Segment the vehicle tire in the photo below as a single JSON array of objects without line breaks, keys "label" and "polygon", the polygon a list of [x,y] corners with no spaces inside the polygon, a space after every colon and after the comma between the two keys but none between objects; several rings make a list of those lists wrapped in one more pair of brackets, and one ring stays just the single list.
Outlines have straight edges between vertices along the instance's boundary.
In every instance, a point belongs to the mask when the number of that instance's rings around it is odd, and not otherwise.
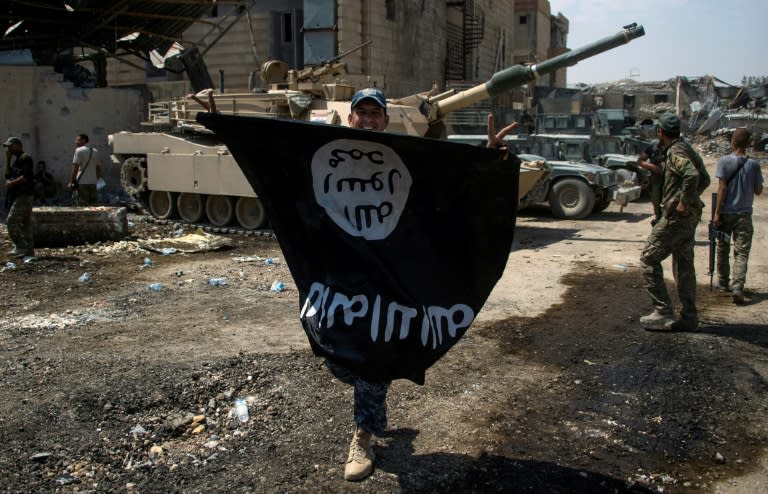
[{"label": "vehicle tire", "polygon": [[234,217],[234,208],[232,198],[228,196],[214,195],[210,195],[206,200],[205,212],[209,222],[215,226],[225,226],[231,223]]},{"label": "vehicle tire", "polygon": [[258,197],[239,197],[235,207],[235,213],[238,223],[244,228],[250,230],[259,228],[266,222],[266,213],[262,203]]},{"label": "vehicle tire", "polygon": [[595,202],[595,197],[590,187],[586,183],[576,179],[564,179],[555,183],[550,192],[549,201],[550,207],[554,216],[561,219],[582,219],[588,216],[594,208]]},{"label": "vehicle tire", "polygon": [[149,212],[155,217],[161,219],[168,219],[174,217],[176,212],[176,205],[175,194],[165,191],[150,191],[149,195],[148,204]]},{"label": "vehicle tire", "polygon": [[607,194],[603,194],[603,196],[595,201],[595,205],[592,213],[598,213],[603,211],[612,203],[612,198]]},{"label": "vehicle tire", "polygon": [[146,160],[142,157],[137,157],[133,156],[126,159],[122,164],[120,172],[121,185],[126,194],[136,200],[146,199],[147,185],[147,173]]},{"label": "vehicle tire", "polygon": [[195,193],[180,193],[176,202],[178,213],[182,220],[188,223],[195,223],[199,222],[205,213],[204,201],[202,195]]}]

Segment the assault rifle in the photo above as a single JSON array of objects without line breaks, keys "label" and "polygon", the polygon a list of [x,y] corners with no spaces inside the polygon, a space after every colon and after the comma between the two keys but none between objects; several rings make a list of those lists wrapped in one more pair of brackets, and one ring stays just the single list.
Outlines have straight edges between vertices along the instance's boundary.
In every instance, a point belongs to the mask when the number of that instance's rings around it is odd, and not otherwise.
[{"label": "assault rifle", "polygon": [[718,230],[714,220],[717,203],[717,193],[712,193],[712,208],[711,219],[708,226],[709,250],[709,269],[708,273],[710,278],[710,291],[713,287],[713,279],[715,272],[717,245],[717,240],[720,239],[726,243],[730,243],[731,237],[729,234]]}]

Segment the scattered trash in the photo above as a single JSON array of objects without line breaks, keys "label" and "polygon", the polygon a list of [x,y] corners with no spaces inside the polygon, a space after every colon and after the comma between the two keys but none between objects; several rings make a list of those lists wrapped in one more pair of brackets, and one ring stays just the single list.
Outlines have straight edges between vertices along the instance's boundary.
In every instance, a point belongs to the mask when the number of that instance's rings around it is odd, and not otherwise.
[{"label": "scattered trash", "polygon": [[236,398],[234,408],[234,413],[237,418],[241,423],[246,423],[249,419],[249,413],[247,401],[243,398]]},{"label": "scattered trash", "polygon": [[272,285],[271,286],[271,291],[276,292],[281,292],[285,290],[285,284],[282,282],[278,281],[274,281]]},{"label": "scattered trash", "polygon": [[84,283],[90,279],[90,274],[89,272],[85,272],[78,278],[78,282]]},{"label": "scattered trash", "polygon": [[35,453],[29,458],[33,461],[40,462],[44,462],[48,460],[52,455],[53,457],[53,453],[49,452],[42,452],[38,453]]},{"label": "scattered trash", "polygon": [[5,264],[5,268],[9,270],[13,270],[17,267],[15,263],[9,261]]},{"label": "scattered trash", "polygon": [[264,261],[266,265],[275,265],[280,263],[280,259],[276,257],[272,258],[268,258]]},{"label": "scattered trash", "polygon": [[148,286],[149,291],[160,291],[163,287],[164,286],[160,283],[153,283]]},{"label": "scattered trash", "polygon": [[143,263],[145,267],[150,267],[152,266],[152,262],[150,258],[149,257],[145,257]]},{"label": "scattered trash", "polygon": [[56,482],[60,485],[68,485],[77,482],[77,480],[74,476],[66,474],[65,474],[56,478]]},{"label": "scattered trash", "polygon": [[232,240],[226,237],[210,234],[199,229],[193,233],[187,234],[180,237],[155,239],[148,239],[139,241],[139,247],[146,250],[163,253],[163,249],[172,248],[179,252],[191,253],[213,251],[228,247],[232,245]]},{"label": "scattered trash", "polygon": [[724,457],[720,452],[716,452],[715,456],[714,458],[717,463],[721,463],[722,464],[726,462],[725,458]]},{"label": "scattered trash", "polygon": [[232,260],[236,262],[249,262],[260,261],[264,260],[264,258],[257,256],[241,256],[239,257],[233,257]]},{"label": "scattered trash", "polygon": [[133,434],[146,434],[147,432],[147,430],[143,427],[141,425],[137,425],[132,428],[131,428],[130,432]]},{"label": "scattered trash", "polygon": [[208,285],[217,286],[225,285],[229,284],[227,278],[223,277],[217,277],[213,278],[208,279]]},{"label": "scattered trash", "polygon": [[97,181],[96,184],[96,189],[99,191],[103,190],[106,186],[106,183],[104,179],[100,177]]},{"label": "scattered trash", "polygon": [[625,265],[621,264],[613,265],[613,267],[617,269],[625,272],[628,271],[628,267]]},{"label": "scattered trash", "polygon": [[177,252],[177,249],[170,247],[166,247],[161,249],[162,255],[167,256],[173,254]]}]

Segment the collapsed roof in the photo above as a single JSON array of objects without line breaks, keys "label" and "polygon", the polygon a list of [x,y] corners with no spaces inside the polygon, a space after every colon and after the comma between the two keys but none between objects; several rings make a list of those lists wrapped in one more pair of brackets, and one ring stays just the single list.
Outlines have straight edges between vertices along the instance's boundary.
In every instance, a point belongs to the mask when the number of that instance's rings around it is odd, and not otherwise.
[{"label": "collapsed roof", "polygon": [[0,51],[30,49],[37,64],[49,64],[60,53],[74,47],[90,48],[109,56],[132,54],[146,58],[148,52],[155,50],[164,54],[191,24],[206,21],[200,17],[211,11],[219,3],[237,4],[242,2],[218,2],[214,0],[159,0],[151,1],[129,0],[106,1],[90,0],[6,0],[0,8],[0,32],[4,33],[0,38]]}]

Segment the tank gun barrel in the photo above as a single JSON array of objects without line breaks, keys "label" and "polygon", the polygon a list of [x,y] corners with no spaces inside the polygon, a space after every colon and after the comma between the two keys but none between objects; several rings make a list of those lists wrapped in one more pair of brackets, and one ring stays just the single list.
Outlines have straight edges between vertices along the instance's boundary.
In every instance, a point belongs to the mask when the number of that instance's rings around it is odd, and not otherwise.
[{"label": "tank gun barrel", "polygon": [[327,61],[323,61],[322,63],[334,63],[351,54],[367,46],[373,42],[373,40],[369,40],[361,44],[334,57]]},{"label": "tank gun barrel", "polygon": [[430,124],[435,123],[451,112],[461,109],[488,98],[508,91],[527,82],[567,66],[571,66],[581,61],[624,44],[645,34],[643,26],[634,23],[624,27],[622,31],[576,49],[567,52],[537,64],[527,65],[516,65],[500,71],[496,73],[486,82],[436,102],[432,106],[428,116]]}]

